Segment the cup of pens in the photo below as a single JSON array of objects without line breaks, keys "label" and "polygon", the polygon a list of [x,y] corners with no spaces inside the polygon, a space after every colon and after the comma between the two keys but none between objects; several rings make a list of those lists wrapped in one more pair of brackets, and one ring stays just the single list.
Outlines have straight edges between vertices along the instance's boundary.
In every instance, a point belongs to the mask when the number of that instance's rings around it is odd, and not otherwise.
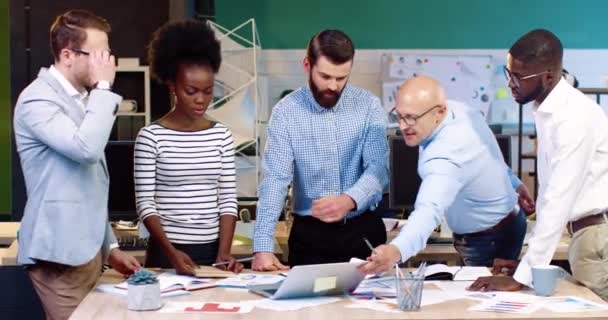
[{"label": "cup of pens", "polygon": [[419,268],[412,273],[403,273],[396,265],[395,285],[396,289],[397,301],[399,309],[403,311],[416,311],[420,310],[421,304],[422,292],[424,284],[424,276],[426,267],[426,263],[424,261]]},{"label": "cup of pens", "polygon": [[395,277],[396,281],[397,301],[399,309],[403,311],[415,311],[420,310],[423,286],[424,284],[424,276],[412,274],[408,274]]}]

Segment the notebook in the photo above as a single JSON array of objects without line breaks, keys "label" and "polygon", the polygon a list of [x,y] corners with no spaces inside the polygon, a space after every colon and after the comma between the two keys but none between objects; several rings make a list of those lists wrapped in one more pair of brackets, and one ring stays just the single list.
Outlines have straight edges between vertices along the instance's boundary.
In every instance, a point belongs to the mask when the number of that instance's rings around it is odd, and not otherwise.
[{"label": "notebook", "polygon": [[444,264],[435,264],[427,266],[425,274],[425,280],[443,280],[466,281],[474,281],[479,277],[488,276],[492,275],[490,271],[487,267],[459,266],[448,266]]},{"label": "notebook", "polygon": [[[177,290],[183,290],[190,291],[214,287],[217,285],[209,280],[188,276],[178,275],[173,272],[164,272],[156,276],[159,282],[160,288],[161,293]],[[126,281],[116,285],[117,288],[124,289],[128,289],[128,284]]]}]

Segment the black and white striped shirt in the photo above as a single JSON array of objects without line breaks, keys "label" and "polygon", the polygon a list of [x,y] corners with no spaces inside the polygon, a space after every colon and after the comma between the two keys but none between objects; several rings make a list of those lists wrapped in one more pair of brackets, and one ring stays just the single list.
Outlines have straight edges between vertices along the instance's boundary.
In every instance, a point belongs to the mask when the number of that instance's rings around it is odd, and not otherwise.
[{"label": "black and white striped shirt", "polygon": [[134,177],[137,212],[141,222],[153,215],[159,216],[164,230],[170,241],[174,243],[209,243],[217,240],[219,236],[219,216],[228,214],[236,216],[237,210],[236,187],[236,177],[234,157],[235,149],[231,131],[221,123],[217,123],[209,129],[191,132],[177,131],[154,123],[141,129],[136,140],[134,155]]}]

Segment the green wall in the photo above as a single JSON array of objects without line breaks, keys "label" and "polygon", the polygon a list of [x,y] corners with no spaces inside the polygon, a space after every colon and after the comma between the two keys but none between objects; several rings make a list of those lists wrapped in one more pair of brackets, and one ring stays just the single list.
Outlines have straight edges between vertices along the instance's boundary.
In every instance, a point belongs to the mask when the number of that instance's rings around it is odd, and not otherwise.
[{"label": "green wall", "polygon": [[252,17],[256,19],[263,49],[289,49],[304,48],[312,35],[324,28],[340,28],[351,36],[357,48],[374,49],[394,48],[405,49],[423,48],[428,49],[476,49],[507,48],[520,36],[532,29],[542,27],[555,32],[567,48],[608,48],[608,36],[606,19],[608,1],[600,0],[392,0],[216,0],[216,19],[219,24],[231,28]]},{"label": "green wall", "polygon": [[11,188],[10,142],[11,138],[10,123],[10,112],[11,108],[9,71],[10,73],[9,56],[9,9],[8,0],[0,0],[0,215],[10,214]]}]

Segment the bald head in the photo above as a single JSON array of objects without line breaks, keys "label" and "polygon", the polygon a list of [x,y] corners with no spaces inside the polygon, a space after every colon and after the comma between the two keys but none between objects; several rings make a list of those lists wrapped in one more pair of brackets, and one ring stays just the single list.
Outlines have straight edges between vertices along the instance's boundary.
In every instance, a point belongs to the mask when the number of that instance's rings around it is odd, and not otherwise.
[{"label": "bald head", "polygon": [[403,82],[398,92],[396,111],[400,119],[399,124],[405,140],[406,144],[413,146],[417,145],[424,139],[429,136],[444,118],[446,113],[446,99],[444,91],[440,83],[434,79],[426,76],[419,76]]},{"label": "bald head", "polygon": [[436,105],[445,105],[445,93],[440,83],[434,79],[426,76],[418,76],[404,82],[399,89],[397,99],[399,104],[410,106],[410,110],[417,113],[421,113],[425,111],[429,108]]}]

